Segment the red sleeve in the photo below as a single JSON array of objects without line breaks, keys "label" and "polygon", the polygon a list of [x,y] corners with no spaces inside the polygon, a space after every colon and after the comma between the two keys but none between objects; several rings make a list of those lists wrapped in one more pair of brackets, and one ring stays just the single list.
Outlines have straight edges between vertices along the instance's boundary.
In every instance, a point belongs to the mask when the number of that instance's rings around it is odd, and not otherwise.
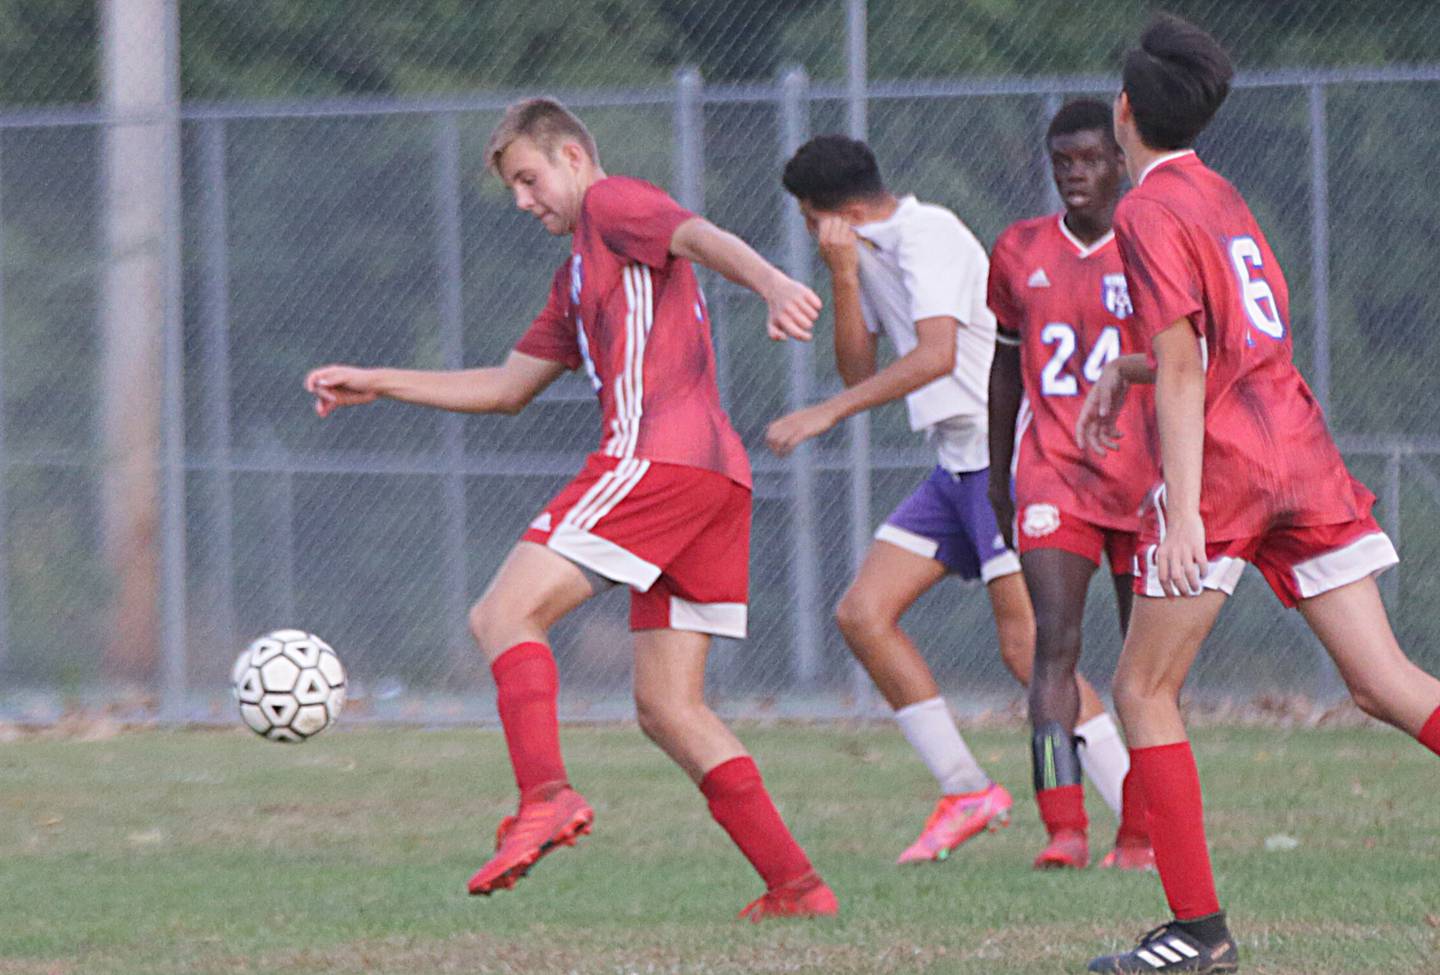
[{"label": "red sleeve", "polygon": [[555,273],[546,305],[514,347],[516,351],[538,358],[559,363],[574,371],[582,364],[574,317],[570,312],[568,288],[571,261],[567,260]]},{"label": "red sleeve", "polygon": [[1193,330],[1197,328],[1195,316],[1202,308],[1203,289],[1200,266],[1181,223],[1167,207],[1147,200],[1131,199],[1123,202],[1116,215],[1116,239],[1134,309],[1137,332],[1148,349],[1151,339],[1181,318],[1189,320]]},{"label": "red sleeve", "polygon": [[664,191],[650,183],[625,177],[611,177],[595,183],[587,192],[583,202],[583,214],[607,248],[626,261],[639,262],[656,269],[664,267],[671,258],[670,245],[675,229],[695,215],[681,206]]},{"label": "red sleeve", "polygon": [[1008,228],[998,238],[994,247],[990,262],[987,286],[987,304],[997,320],[997,326],[1000,331],[1016,336],[1020,333],[1023,316],[1014,297],[1011,286],[1012,242],[1012,233]]}]

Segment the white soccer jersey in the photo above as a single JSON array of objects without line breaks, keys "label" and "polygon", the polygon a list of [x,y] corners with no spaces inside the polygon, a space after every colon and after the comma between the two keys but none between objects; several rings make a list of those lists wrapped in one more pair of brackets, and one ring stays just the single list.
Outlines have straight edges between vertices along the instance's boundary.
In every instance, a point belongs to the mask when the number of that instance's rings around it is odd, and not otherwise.
[{"label": "white soccer jersey", "polygon": [[868,329],[875,334],[882,329],[901,356],[918,346],[916,321],[945,315],[959,321],[955,370],[906,395],[911,429],[928,431],[937,448],[941,465],[953,472],[976,471],[988,466],[987,390],[996,332],[995,318],[987,306],[988,257],[975,235],[950,210],[905,196],[888,219],[854,227],[860,239],[859,262],[862,308]]}]

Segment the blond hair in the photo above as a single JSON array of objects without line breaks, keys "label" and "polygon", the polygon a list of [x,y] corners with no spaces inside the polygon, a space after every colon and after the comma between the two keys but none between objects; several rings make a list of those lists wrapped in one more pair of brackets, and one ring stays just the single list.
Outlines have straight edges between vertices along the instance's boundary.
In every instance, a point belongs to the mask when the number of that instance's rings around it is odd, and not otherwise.
[{"label": "blond hair", "polygon": [[506,149],[519,138],[529,138],[551,159],[564,141],[574,141],[582,147],[592,161],[598,164],[598,151],[594,138],[581,120],[554,98],[536,97],[512,103],[490,135],[485,151],[486,164],[498,175],[500,159]]}]

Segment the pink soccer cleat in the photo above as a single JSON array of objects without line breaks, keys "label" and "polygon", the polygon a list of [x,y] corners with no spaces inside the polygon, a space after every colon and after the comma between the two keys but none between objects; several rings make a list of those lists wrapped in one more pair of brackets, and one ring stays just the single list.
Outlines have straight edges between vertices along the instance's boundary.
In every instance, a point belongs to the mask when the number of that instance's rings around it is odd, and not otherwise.
[{"label": "pink soccer cleat", "polygon": [[1035,869],[1084,869],[1089,863],[1088,839],[1084,831],[1073,829],[1062,829],[1052,835],[1048,844],[1036,857],[1033,864]]},{"label": "pink soccer cleat", "polygon": [[742,910],[738,916],[755,924],[767,919],[782,917],[808,917],[833,916],[838,913],[838,899],[816,872],[812,871],[796,879],[770,890]]},{"label": "pink soccer cleat", "polygon": [[488,895],[497,890],[510,889],[542,857],[558,847],[574,845],[578,838],[590,832],[593,821],[593,810],[579,793],[566,786],[549,800],[522,803],[515,816],[505,817],[497,830],[495,855],[469,880],[468,891],[475,895]]},{"label": "pink soccer cleat", "polygon": [[1012,798],[1003,786],[993,783],[985,789],[970,793],[942,796],[927,820],[918,839],[900,854],[897,864],[931,861],[943,861],[962,843],[985,830],[995,830],[1008,824]]},{"label": "pink soccer cleat", "polygon": [[1103,869],[1115,869],[1131,871],[1152,871],[1156,869],[1153,847],[1148,843],[1125,843],[1117,841],[1116,845],[1103,859],[1098,866]]}]

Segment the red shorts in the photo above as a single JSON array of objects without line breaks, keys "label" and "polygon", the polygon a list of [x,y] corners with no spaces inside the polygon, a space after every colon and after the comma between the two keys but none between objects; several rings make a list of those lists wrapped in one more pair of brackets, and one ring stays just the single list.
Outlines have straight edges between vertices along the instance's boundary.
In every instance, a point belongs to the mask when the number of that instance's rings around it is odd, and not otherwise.
[{"label": "red shorts", "polygon": [[[1207,543],[1208,570],[1202,581],[1204,587],[1232,594],[1247,563],[1255,565],[1285,607],[1295,607],[1299,602],[1384,571],[1399,562],[1397,552],[1371,513],[1346,523],[1274,529],[1258,537]],[[1159,584],[1154,554],[1161,536],[1154,518],[1148,519],[1139,539],[1142,556],[1136,560],[1134,590],[1137,594],[1155,597],[1168,596]]]},{"label": "red shorts", "polygon": [[1043,549],[1057,549],[1081,556],[1099,567],[1102,550],[1106,555],[1112,574],[1123,575],[1132,573],[1138,534],[1098,525],[1050,504],[1032,503],[1017,513],[1015,537],[1020,554]]},{"label": "red shorts", "polygon": [[523,535],[522,540],[542,544],[602,577],[631,586],[631,629],[677,629],[738,638],[746,636],[751,490],[718,473],[685,466],[592,454],[576,478],[552,499]]}]

